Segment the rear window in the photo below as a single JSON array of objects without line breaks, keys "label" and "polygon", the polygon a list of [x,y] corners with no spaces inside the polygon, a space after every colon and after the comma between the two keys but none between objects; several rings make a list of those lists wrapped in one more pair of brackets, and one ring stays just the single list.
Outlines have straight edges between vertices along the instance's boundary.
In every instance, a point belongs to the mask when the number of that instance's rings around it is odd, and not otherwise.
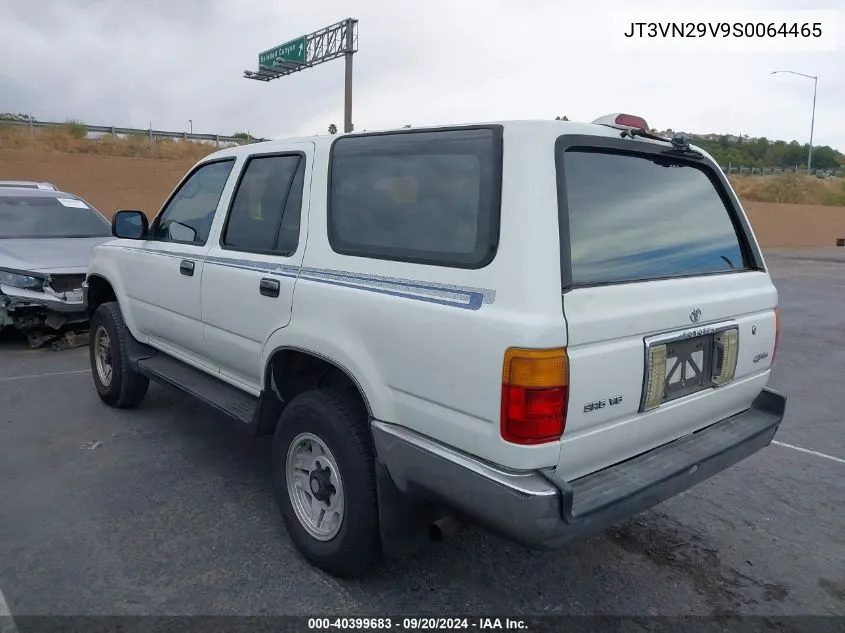
[{"label": "rear window", "polygon": [[559,156],[558,168],[564,189],[568,218],[571,261],[571,280],[574,285],[590,285],[726,272],[748,267],[728,208],[717,186],[702,166],[656,154],[632,154],[601,150],[571,149]]},{"label": "rear window", "polygon": [[334,250],[342,254],[476,269],[490,262],[495,251],[498,231],[501,158],[497,130],[474,129],[351,136],[338,139],[332,149],[329,208],[329,239]]},{"label": "rear window", "polygon": [[0,239],[8,238],[62,238],[107,237],[111,236],[111,226],[105,218],[82,201],[74,198],[14,196],[0,196]]}]

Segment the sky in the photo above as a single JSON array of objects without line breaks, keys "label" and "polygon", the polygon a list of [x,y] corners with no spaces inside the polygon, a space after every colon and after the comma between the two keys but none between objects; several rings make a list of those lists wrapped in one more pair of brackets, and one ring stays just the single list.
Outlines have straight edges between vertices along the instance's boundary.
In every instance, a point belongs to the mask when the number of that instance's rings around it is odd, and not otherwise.
[{"label": "sky", "polygon": [[752,41],[626,39],[621,35],[633,21],[682,21],[690,15],[713,22],[732,21],[740,10],[768,22],[763,10],[781,10],[780,17],[798,16],[798,0],[510,0],[323,0],[314,3],[267,0],[0,0],[0,112],[26,113],[45,121],[79,120],[89,124],[188,131],[217,134],[250,133],[263,139],[326,133],[331,122],[342,128],[344,63],[341,58],[269,83],[243,79],[243,70],[256,70],[258,52],[350,17],[359,19],[359,51],[354,55],[353,118],[356,130],[515,119],[550,119],[560,115],[585,122],[616,111],[642,115],[652,127],[696,133],[746,134],[774,139],[809,141],[814,81],[771,71],[784,69],[819,76],[813,144],[845,148],[845,0],[809,0],[806,9],[836,11],[823,25],[828,50],[807,51],[813,45],[762,38]]}]

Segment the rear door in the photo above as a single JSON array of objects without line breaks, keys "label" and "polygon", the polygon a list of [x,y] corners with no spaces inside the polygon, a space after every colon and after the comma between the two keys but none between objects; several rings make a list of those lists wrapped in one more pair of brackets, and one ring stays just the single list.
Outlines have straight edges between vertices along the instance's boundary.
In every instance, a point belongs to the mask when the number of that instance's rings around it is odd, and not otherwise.
[{"label": "rear door", "polygon": [[262,349],[272,332],[290,323],[294,290],[305,248],[305,238],[300,239],[300,226],[307,226],[310,185],[314,152],[314,143],[299,143],[277,152],[250,156],[242,169],[222,230],[207,254],[201,292],[205,353],[224,377],[258,391],[263,387]]},{"label": "rear door", "polygon": [[775,343],[777,293],[766,271],[751,230],[720,170],[709,159],[670,153],[669,143],[565,136],[557,144],[563,304],[568,333],[570,389],[567,417],[557,474],[570,480],[626,459],[700,429],[747,408],[767,382]]}]

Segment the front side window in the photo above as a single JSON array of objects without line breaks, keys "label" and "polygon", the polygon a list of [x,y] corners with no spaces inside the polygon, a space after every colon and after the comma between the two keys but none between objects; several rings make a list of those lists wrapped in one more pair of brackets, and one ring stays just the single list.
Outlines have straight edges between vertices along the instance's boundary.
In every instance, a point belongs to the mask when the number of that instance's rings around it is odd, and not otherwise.
[{"label": "front side window", "polygon": [[726,272],[748,268],[734,222],[716,180],[710,176],[703,165],[662,155],[622,153],[609,150],[570,149],[559,156],[558,173],[565,191],[566,208],[560,213],[568,213],[569,250],[571,255],[571,282],[577,286]]},{"label": "front side window", "polygon": [[172,241],[203,245],[207,240],[218,204],[234,163],[234,159],[204,164],[189,176],[163,210],[153,228],[152,240]]},{"label": "front side window", "polygon": [[101,215],[82,201],[75,198],[68,198],[32,196],[4,196],[0,192],[0,239],[111,237],[111,228],[109,222]]},{"label": "front side window", "polygon": [[252,157],[248,162],[235,192],[221,243],[226,248],[237,250],[291,254],[295,252],[298,242],[303,190],[304,158],[299,155],[282,155],[278,156]]},{"label": "front side window", "polygon": [[496,133],[493,129],[468,129],[349,137],[337,140],[332,149],[329,212],[329,239],[334,250],[344,254],[395,260],[473,268],[485,265],[493,256],[497,243],[499,212],[499,186],[501,163]]}]

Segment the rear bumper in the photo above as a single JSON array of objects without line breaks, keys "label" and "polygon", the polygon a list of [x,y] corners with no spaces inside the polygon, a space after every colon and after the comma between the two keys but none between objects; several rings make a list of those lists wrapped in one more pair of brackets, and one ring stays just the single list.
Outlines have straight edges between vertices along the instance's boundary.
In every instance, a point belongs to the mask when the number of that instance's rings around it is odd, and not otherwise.
[{"label": "rear bumper", "polygon": [[401,427],[377,421],[373,422],[373,433],[378,456],[398,489],[413,497],[446,506],[456,513],[473,519],[491,531],[530,548],[548,550],[562,547],[571,541],[601,530],[661,502],[733,465],[768,445],[777,431],[785,412],[786,397],[765,388],[747,411],[718,422],[698,432],[674,441],[621,463],[569,482],[557,479],[554,470],[519,472],[508,471],[468,456]]}]

